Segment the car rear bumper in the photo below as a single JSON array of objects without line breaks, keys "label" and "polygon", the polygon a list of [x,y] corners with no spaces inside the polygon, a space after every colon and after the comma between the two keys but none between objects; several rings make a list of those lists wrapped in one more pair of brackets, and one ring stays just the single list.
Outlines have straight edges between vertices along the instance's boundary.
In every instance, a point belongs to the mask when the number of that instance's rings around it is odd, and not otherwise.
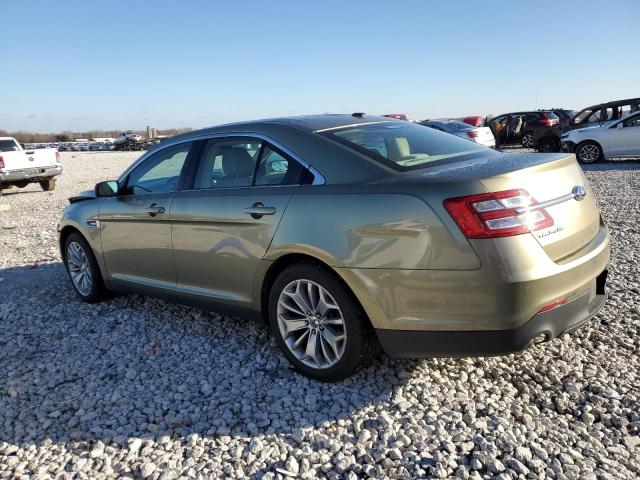
[{"label": "car rear bumper", "polygon": [[607,274],[605,269],[596,279],[595,296],[589,290],[570,302],[547,311],[538,313],[520,327],[504,330],[466,331],[426,331],[375,329],[383,350],[391,357],[400,358],[487,356],[500,355],[522,351],[534,343],[548,341],[576,330],[596,314],[604,306],[607,296],[605,287]]},{"label": "car rear bumper", "polygon": [[37,167],[26,169],[11,170],[4,172],[0,172],[0,181],[6,182],[26,180],[29,181],[36,181],[39,179],[46,178],[62,174],[62,165],[52,165],[54,166],[41,167]]}]

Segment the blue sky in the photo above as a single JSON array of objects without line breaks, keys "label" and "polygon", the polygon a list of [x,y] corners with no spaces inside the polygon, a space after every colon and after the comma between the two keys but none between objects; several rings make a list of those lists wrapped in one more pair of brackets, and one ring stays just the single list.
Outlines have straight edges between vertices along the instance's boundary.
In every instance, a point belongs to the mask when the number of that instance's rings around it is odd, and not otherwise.
[{"label": "blue sky", "polygon": [[501,112],[538,107],[559,106],[577,108],[612,99],[640,96],[640,37],[637,29],[640,1],[455,1],[217,1],[62,1],[0,0],[1,36],[0,90],[3,94],[0,129],[42,131],[145,128],[198,127],[253,118],[314,113],[366,111],[372,113],[406,112],[412,119]]}]

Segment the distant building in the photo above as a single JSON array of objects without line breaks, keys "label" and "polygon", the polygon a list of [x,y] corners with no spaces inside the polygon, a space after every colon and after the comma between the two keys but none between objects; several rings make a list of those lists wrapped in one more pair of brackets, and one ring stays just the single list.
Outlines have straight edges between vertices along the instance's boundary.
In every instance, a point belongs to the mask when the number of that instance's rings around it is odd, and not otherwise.
[{"label": "distant building", "polygon": [[89,143],[89,139],[85,138],[78,138],[73,140],[75,141],[73,142],[80,143]]},{"label": "distant building", "polygon": [[108,137],[97,137],[91,139],[92,142],[105,143],[112,143],[116,140],[114,138]]}]

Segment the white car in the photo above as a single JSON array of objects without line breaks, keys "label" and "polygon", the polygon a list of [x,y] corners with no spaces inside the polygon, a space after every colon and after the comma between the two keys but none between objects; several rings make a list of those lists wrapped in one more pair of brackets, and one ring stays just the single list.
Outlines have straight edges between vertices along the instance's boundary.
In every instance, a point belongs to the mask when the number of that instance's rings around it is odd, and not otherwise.
[{"label": "white car", "polygon": [[130,132],[123,132],[116,138],[114,142],[115,144],[119,144],[124,143],[129,141],[132,142],[138,142],[142,140],[142,138],[140,135]]},{"label": "white car", "polygon": [[3,188],[12,186],[22,188],[31,183],[39,183],[43,191],[52,191],[55,187],[55,177],[63,172],[59,153],[56,148],[33,149],[23,150],[22,146],[12,137],[0,137],[0,196]]},{"label": "white car", "polygon": [[594,163],[604,159],[617,158],[640,158],[640,111],[636,111],[621,119],[605,122],[600,125],[573,130],[561,135],[562,146],[564,151],[574,152],[578,160],[583,163]]}]

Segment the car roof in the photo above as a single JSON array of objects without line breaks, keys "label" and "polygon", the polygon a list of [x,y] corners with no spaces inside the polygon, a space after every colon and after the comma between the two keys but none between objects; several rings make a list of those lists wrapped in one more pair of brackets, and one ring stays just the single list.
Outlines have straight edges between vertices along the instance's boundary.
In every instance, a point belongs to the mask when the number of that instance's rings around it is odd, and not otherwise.
[{"label": "car roof", "polygon": [[388,122],[402,122],[402,120],[379,116],[371,115],[355,116],[352,114],[320,114],[318,115],[309,115],[271,118],[257,120],[232,123],[215,126],[184,134],[186,136],[197,134],[201,134],[230,131],[248,129],[252,130],[262,126],[268,126],[276,124],[290,126],[310,132],[314,132],[355,125]]}]

